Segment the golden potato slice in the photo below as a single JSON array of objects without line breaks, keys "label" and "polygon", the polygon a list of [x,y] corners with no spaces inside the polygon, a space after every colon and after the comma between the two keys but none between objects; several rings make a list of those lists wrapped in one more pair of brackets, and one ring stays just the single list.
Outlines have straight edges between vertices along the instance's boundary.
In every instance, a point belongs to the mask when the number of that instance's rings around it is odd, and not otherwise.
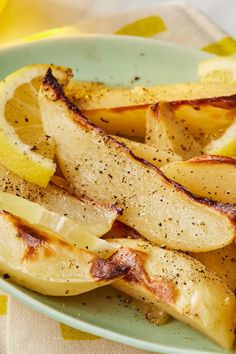
[{"label": "golden potato slice", "polygon": [[197,259],[209,269],[213,271],[220,276],[225,283],[235,292],[236,290],[236,246],[234,242],[229,245],[225,247],[218,250],[208,252],[200,253],[192,253],[191,256]]},{"label": "golden potato slice", "polygon": [[24,180],[18,176],[6,170],[7,169],[0,164],[0,192],[7,192],[28,199],[29,201],[37,203],[49,210],[68,217],[81,225],[86,230],[92,234],[99,237],[109,231],[120,210],[116,207],[114,205],[102,204],[84,197],[80,199],[73,196],[64,190],[50,183],[46,188],[40,187]]},{"label": "golden potato slice", "polygon": [[[152,245],[146,241],[126,239],[110,240],[116,243],[122,248],[104,264],[109,268],[109,263],[114,264],[120,263],[124,267],[129,265],[130,270],[125,278],[117,280],[112,285],[125,293],[135,298],[144,300],[152,305],[157,306],[177,319],[189,324],[206,335],[221,346],[228,349],[232,348],[234,338],[233,327],[236,303],[234,295],[231,291],[215,273],[209,270],[197,260],[180,252],[160,248]],[[101,272],[101,278],[105,275]],[[97,274],[99,278],[99,271]]]},{"label": "golden potato slice", "polygon": [[45,232],[34,229],[30,224],[28,224],[6,212],[0,211],[0,272],[11,279],[15,283],[45,295],[62,296],[68,296],[80,294],[110,283],[117,277],[123,275],[124,271],[118,266],[113,268],[113,273],[106,277],[98,279],[92,272],[93,264],[97,264],[99,258],[95,255],[84,250],[79,249],[72,245],[51,235],[49,231]]},{"label": "golden potato slice", "polygon": [[179,183],[192,192],[197,195],[225,203],[236,203],[236,158],[226,157],[222,156],[202,155],[202,156],[191,159],[187,161],[174,162],[166,165],[161,168],[167,177]]},{"label": "golden potato slice", "polygon": [[64,175],[81,193],[85,193],[89,196],[95,195],[103,203],[115,203],[124,210],[120,220],[135,229],[148,239],[160,245],[165,245],[171,248],[199,252],[220,248],[232,242],[235,235],[235,218],[236,206],[220,204],[204,199],[197,198],[177,184],[169,180],[153,165],[135,156],[128,147],[109,136],[101,129],[95,126],[82,115],[77,107],[68,101],[58,83],[49,70],[43,82],[39,97],[42,119],[45,131],[55,139],[57,146],[57,158]]},{"label": "golden potato slice", "polygon": [[151,107],[147,110],[146,119],[146,143],[155,147],[159,149],[170,151],[180,156],[185,160],[194,156],[197,156],[201,154],[201,146],[193,137],[189,131],[188,127],[184,126],[180,120],[176,118],[174,111],[172,109],[170,104],[162,102]]},{"label": "golden potato slice", "polygon": [[189,131],[200,144],[204,146],[212,140],[220,136],[225,129],[231,124],[235,116],[236,100],[236,95],[225,97],[216,97],[205,99],[185,101],[176,101],[171,103],[172,108],[174,111],[176,116],[184,125],[184,126],[188,127]]},{"label": "golden potato slice", "polygon": [[212,82],[197,82],[174,84],[165,84],[148,87],[144,87],[138,86],[133,88],[113,87],[94,87],[93,89],[89,89],[86,95],[86,89],[84,89],[74,80],[65,88],[65,92],[71,101],[79,106],[81,110],[91,110],[115,108],[134,106],[147,105],[154,104],[161,101],[165,101],[169,102],[176,101],[206,99],[210,97],[218,97],[235,95],[236,87],[236,83],[221,83],[219,86]]},{"label": "golden potato slice", "polygon": [[160,167],[168,163],[169,163],[182,160],[181,156],[180,156],[169,150],[161,150],[149,145],[137,142],[117,136],[113,137],[120,142],[125,144],[137,157],[144,159],[151,163],[156,167]]},{"label": "golden potato slice", "polygon": [[[228,118],[223,116],[228,110],[211,106],[211,101],[217,99],[222,100],[222,96],[229,96],[235,94],[236,84],[222,83],[219,86],[214,83],[194,83],[167,85],[159,85],[152,87],[119,88],[111,87],[96,87],[96,84],[88,87],[72,81],[66,88],[66,94],[72,102],[79,106],[85,116],[108,133],[115,135],[130,136],[142,138],[145,136],[145,119],[146,111],[149,105],[162,101],[172,102],[181,100],[182,104],[177,107],[176,116],[190,124],[190,132],[197,138],[203,139],[202,134],[212,135],[221,129],[225,129],[230,123]],[[201,104],[201,108],[199,112],[199,104]],[[207,99],[212,96],[214,99]],[[207,143],[205,138],[204,143]]]},{"label": "golden potato slice", "polygon": [[89,110],[85,110],[81,112],[95,124],[103,129],[106,133],[114,135],[120,135],[126,137],[132,137],[138,140],[144,141],[145,131],[145,116],[148,105],[142,106],[136,106],[120,107],[107,109]]}]

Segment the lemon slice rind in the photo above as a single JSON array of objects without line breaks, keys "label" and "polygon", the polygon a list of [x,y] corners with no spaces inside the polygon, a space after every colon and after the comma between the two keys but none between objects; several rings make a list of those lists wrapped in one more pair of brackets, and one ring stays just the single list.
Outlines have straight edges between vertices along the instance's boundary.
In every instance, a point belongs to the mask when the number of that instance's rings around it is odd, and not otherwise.
[{"label": "lemon slice rind", "polygon": [[198,65],[198,75],[202,82],[232,82],[236,81],[236,60],[235,58],[221,57],[220,58],[216,57],[218,58],[213,58],[201,61]]},{"label": "lemon slice rind", "polygon": [[22,219],[33,226],[42,229],[49,230],[55,234],[53,235],[81,249],[96,253],[105,257],[110,256],[117,248],[112,244],[91,234],[80,225],[74,221],[65,216],[62,216],[54,212],[50,211],[36,203],[31,202],[23,198],[4,192],[0,192],[0,209],[10,213]]},{"label": "lemon slice rind", "polygon": [[[12,98],[17,87],[22,84],[31,82],[34,78],[39,77],[44,75],[50,65],[44,64],[32,65],[22,68],[11,74],[7,78],[0,82],[0,152],[1,150],[0,158],[0,162],[11,171],[30,182],[37,184],[43,187],[47,185],[56,168],[56,166],[51,159],[40,155],[33,151],[29,145],[25,144],[21,141],[14,128],[7,121],[5,113],[5,107],[8,101]],[[54,66],[52,66],[53,70],[58,78],[62,81],[71,76],[67,69]]]},{"label": "lemon slice rind", "polygon": [[235,157],[236,155],[236,118],[231,124],[219,138],[211,141],[204,149],[205,154],[217,155],[230,156]]}]

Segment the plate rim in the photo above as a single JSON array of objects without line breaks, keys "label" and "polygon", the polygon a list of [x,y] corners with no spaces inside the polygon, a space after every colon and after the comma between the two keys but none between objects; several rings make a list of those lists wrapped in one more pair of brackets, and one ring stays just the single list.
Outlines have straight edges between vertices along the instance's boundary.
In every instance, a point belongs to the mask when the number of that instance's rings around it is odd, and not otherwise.
[{"label": "plate rim", "polygon": [[[6,280],[0,279],[0,288],[7,293],[19,300],[26,305],[40,313],[45,315],[61,323],[63,323],[73,328],[87,332],[97,336],[112,340],[116,342],[125,344],[134,347],[141,349],[146,350],[153,352],[159,351],[163,353],[184,354],[218,354],[222,352],[206,351],[192,350],[181,348],[180,349],[147,341],[141,340],[124,335],[111,330],[105,329],[95,325],[87,323],[79,318],[73,319],[68,315],[57,310],[52,308],[27,294],[23,293],[12,284]],[[75,326],[77,322],[80,326]]]},{"label": "plate rim", "polygon": [[159,39],[153,38],[149,38],[138,36],[125,35],[113,34],[105,34],[89,33],[87,34],[71,35],[59,37],[52,37],[46,38],[36,41],[32,41],[21,43],[13,43],[7,46],[0,47],[0,55],[5,52],[12,51],[24,48],[32,47],[45,44],[45,43],[49,43],[58,42],[66,40],[72,41],[89,40],[99,39],[110,41],[108,40],[112,40],[124,42],[124,41],[131,42],[140,42],[144,43],[144,45],[148,43],[161,45],[161,46],[182,51],[190,54],[192,53],[199,57],[206,58],[216,57],[216,55],[206,52],[196,48],[187,47],[180,44],[170,42]]}]

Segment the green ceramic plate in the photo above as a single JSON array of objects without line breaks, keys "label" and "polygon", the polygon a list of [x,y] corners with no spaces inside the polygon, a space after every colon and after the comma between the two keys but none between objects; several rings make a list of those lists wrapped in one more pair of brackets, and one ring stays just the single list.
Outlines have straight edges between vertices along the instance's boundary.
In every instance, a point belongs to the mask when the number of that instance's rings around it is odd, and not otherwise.
[{"label": "green ceramic plate", "polygon": [[[68,38],[34,43],[6,49],[0,51],[0,74],[1,78],[16,69],[24,65],[34,63],[54,63],[74,67],[76,77],[82,80],[97,80],[112,84],[123,84],[130,85],[135,76],[141,77],[137,84],[151,85],[157,83],[170,83],[197,80],[196,69],[198,61],[209,56],[201,52],[153,40],[120,36],[84,36],[79,38]],[[174,320],[166,325],[158,327],[150,323],[133,309],[119,299],[115,290],[111,288],[101,288],[93,292],[70,298],[59,298],[42,296],[0,279],[0,285],[2,289],[36,310],[72,327],[114,340],[123,343],[156,352],[185,354],[214,353],[226,353],[224,351],[188,326]]]}]

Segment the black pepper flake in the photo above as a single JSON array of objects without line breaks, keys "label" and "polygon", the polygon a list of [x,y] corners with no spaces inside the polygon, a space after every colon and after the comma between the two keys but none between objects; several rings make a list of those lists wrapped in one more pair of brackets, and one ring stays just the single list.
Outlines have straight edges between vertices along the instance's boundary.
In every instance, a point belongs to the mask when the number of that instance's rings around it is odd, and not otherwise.
[{"label": "black pepper flake", "polygon": [[106,119],[102,117],[101,116],[100,120],[105,123],[109,123],[109,120]]},{"label": "black pepper flake", "polygon": [[36,145],[34,145],[31,149],[31,151],[37,151],[38,149]]},{"label": "black pepper flake", "polygon": [[10,277],[6,272],[3,276],[3,279],[9,279]]}]

